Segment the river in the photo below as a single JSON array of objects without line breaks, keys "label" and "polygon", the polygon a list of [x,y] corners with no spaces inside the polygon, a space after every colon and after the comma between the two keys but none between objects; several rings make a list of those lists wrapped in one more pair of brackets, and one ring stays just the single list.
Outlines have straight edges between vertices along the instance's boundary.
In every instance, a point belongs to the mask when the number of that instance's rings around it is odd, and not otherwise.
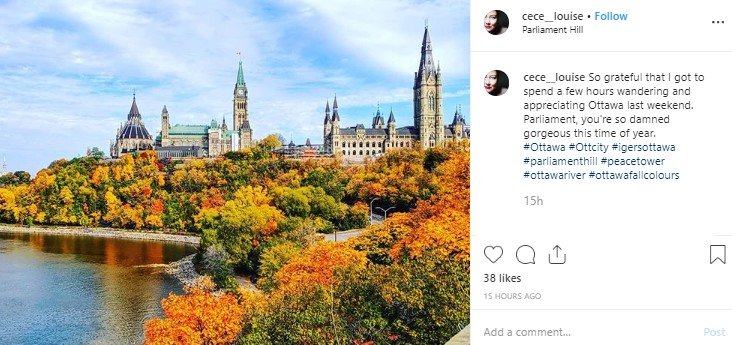
[{"label": "river", "polygon": [[181,285],[173,278],[164,273],[164,265],[195,252],[194,246],[179,243],[68,235],[0,233],[0,344],[140,344],[144,336],[144,321],[161,315],[160,300],[172,292],[181,293]]}]

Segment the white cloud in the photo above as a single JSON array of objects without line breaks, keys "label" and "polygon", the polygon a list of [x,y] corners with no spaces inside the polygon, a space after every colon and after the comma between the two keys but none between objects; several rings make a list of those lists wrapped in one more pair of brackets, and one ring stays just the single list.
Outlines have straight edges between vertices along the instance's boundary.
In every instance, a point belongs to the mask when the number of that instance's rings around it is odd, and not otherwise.
[{"label": "white cloud", "polygon": [[[410,75],[417,66],[424,25],[424,21],[428,19],[435,58],[444,66],[451,67],[444,71],[449,74],[464,75],[468,74],[467,55],[469,51],[469,42],[467,33],[469,1],[459,0],[425,1],[403,0],[399,1],[389,0],[354,1],[294,0],[292,2],[305,4],[330,28],[337,28],[322,33],[333,35],[343,48],[356,52],[355,56],[384,68],[388,68],[390,72]],[[455,41],[454,37],[466,37]]]},{"label": "white cloud", "polygon": [[351,110],[382,104],[411,102],[411,77],[418,64],[424,18],[429,18],[435,58],[440,60],[446,82],[445,97],[466,97],[467,85],[446,85],[451,80],[467,80],[468,56],[467,22],[469,2],[453,0],[433,2],[395,1],[340,1],[284,0],[274,2],[213,0],[204,2],[191,0],[167,1],[66,1],[33,3],[19,0],[0,5],[0,107],[0,131],[17,168],[34,171],[60,156],[71,157],[84,153],[87,146],[98,146],[106,151],[120,121],[124,120],[130,106],[132,89],[136,87],[138,103],[149,132],[159,131],[159,111],[167,104],[173,123],[206,124],[214,117],[218,122],[224,113],[231,122],[231,94],[236,75],[237,51],[243,51],[245,76],[250,92],[251,121],[257,138],[275,131],[302,141],[306,136],[317,142],[322,134],[323,105],[337,91],[344,116],[343,125],[367,122],[369,112],[361,114]]}]

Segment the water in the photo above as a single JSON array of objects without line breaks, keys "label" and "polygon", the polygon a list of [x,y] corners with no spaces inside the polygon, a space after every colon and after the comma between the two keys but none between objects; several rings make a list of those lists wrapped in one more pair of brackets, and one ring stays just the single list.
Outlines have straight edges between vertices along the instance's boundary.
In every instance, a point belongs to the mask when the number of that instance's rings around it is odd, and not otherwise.
[{"label": "water", "polygon": [[163,264],[175,261],[194,252],[195,248],[189,245],[161,242],[64,235],[24,234],[0,233],[0,344],[140,344],[144,336],[144,321],[162,315],[160,300],[172,292],[181,293],[181,286],[175,279],[165,274]]}]

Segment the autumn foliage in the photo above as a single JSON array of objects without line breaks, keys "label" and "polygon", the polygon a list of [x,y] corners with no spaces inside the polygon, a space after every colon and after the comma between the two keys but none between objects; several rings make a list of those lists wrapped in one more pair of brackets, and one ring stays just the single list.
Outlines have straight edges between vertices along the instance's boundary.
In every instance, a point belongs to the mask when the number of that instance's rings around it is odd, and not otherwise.
[{"label": "autumn foliage", "polygon": [[281,292],[287,293],[315,285],[328,286],[333,283],[334,272],[339,269],[350,265],[354,265],[358,267],[365,267],[367,261],[364,253],[351,248],[350,244],[346,243],[334,243],[320,242],[312,248],[308,249],[288,262],[275,276]]},{"label": "autumn foliage", "polygon": [[399,227],[408,229],[402,239],[395,244],[390,252],[392,259],[404,254],[413,259],[420,256],[427,251],[432,252],[442,257],[448,257],[464,262],[469,262],[470,256],[470,245],[469,241],[470,229],[470,221],[469,158],[466,153],[457,153],[437,167],[435,176],[441,181],[440,192],[428,200],[419,201],[416,208],[412,212],[393,219],[383,226]]},{"label": "autumn foliage", "polygon": [[185,295],[178,295],[172,294],[162,301],[163,311],[165,318],[156,318],[146,322],[145,344],[158,344],[163,345],[186,344],[230,344],[234,342],[241,331],[243,319],[245,312],[244,307],[232,293],[224,293],[217,295],[212,292],[215,286],[211,278],[203,277],[193,285],[185,286]]},{"label": "autumn foliage", "polygon": [[[267,301],[244,326],[240,344],[284,343],[308,344],[442,344],[466,325],[469,319],[469,151],[459,148],[441,148],[434,151],[435,164],[426,164],[429,160],[426,154],[418,152],[412,163],[421,165],[410,169],[432,175],[427,180],[438,181],[429,198],[416,200],[414,208],[407,212],[395,214],[385,222],[369,228],[359,237],[343,243],[319,243],[293,256],[275,274],[276,287],[265,295]],[[373,164],[388,167],[388,163],[376,160]],[[399,163],[399,171],[407,171],[407,165]],[[362,171],[369,171],[376,168],[367,164]],[[391,158],[401,162],[402,157]]]},{"label": "autumn foliage", "polygon": [[[409,149],[392,151],[364,165],[342,166],[337,160],[301,161],[271,158],[265,146],[227,154],[214,160],[191,160],[184,162],[159,162],[152,151],[126,156],[112,162],[93,157],[54,162],[30,181],[0,184],[0,222],[84,225],[144,229],[166,229],[201,233],[201,268],[228,292],[218,291],[209,277],[185,289],[185,295],[171,295],[162,302],[164,317],[147,322],[145,336],[149,344],[442,344],[469,322],[470,154],[467,144],[426,150]],[[339,243],[319,242],[317,234],[354,228],[366,228],[358,237]],[[231,272],[249,275],[262,292],[241,291]],[[390,209],[387,220],[369,226],[371,206]]]}]

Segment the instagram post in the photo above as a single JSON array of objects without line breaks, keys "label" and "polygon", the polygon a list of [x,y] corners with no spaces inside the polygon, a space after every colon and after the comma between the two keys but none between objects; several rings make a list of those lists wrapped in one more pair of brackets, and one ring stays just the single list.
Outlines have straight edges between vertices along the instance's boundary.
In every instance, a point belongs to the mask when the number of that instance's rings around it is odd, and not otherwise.
[{"label": "instagram post", "polygon": [[[0,2],[0,140],[0,344],[468,344],[470,339],[471,112],[470,1],[295,1],[266,1]],[[509,91],[505,70],[496,70],[490,77],[497,99],[520,93],[520,86]],[[498,37],[511,33],[504,12],[495,12],[482,30]]]}]

